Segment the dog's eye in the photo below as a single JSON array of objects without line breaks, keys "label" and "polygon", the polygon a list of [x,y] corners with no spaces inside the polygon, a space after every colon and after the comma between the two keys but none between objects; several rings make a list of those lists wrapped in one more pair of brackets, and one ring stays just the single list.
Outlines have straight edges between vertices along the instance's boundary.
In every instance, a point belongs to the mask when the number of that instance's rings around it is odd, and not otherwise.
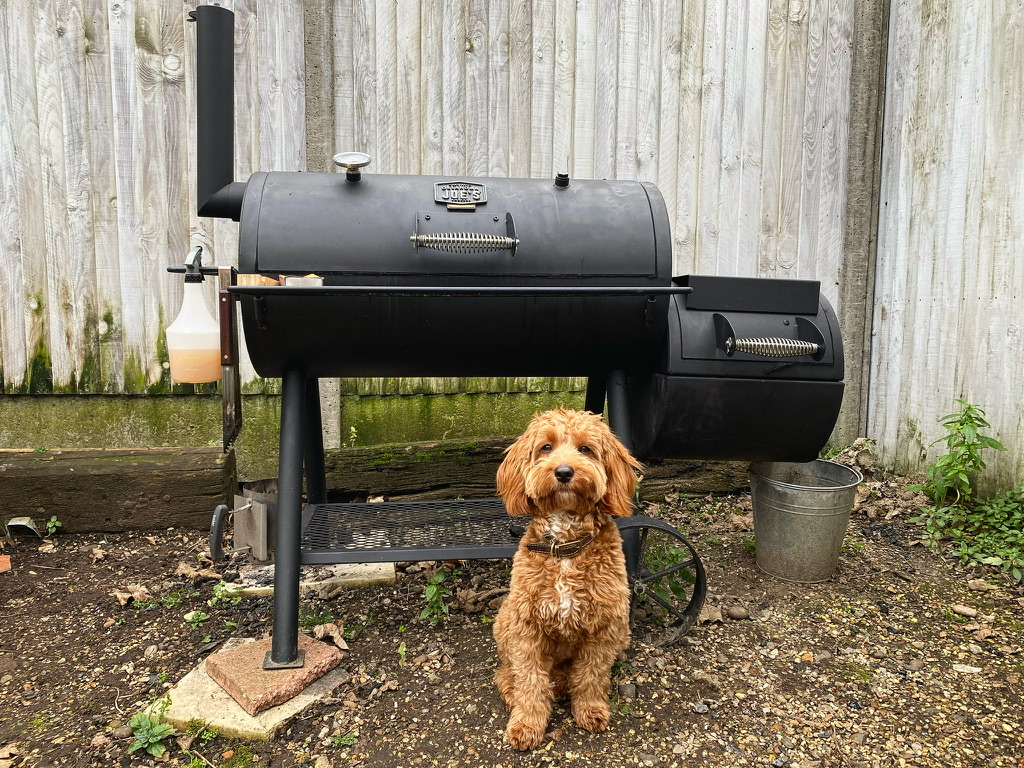
[{"label": "dog's eye", "polygon": [[587,454],[591,453],[591,449],[588,445],[583,445],[578,448],[578,451],[583,454]]},{"label": "dog's eye", "polygon": [[543,453],[548,453],[552,451],[554,447],[550,444],[545,444],[539,449]]}]

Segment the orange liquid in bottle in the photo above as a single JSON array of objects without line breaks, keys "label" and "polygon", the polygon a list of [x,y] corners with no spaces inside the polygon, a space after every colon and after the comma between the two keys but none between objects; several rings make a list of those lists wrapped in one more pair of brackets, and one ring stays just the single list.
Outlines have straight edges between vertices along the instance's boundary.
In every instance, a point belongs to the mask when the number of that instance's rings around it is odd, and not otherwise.
[{"label": "orange liquid in bottle", "polygon": [[172,378],[178,383],[196,383],[216,381],[221,379],[221,365],[219,348],[211,349],[168,349],[168,357]]}]

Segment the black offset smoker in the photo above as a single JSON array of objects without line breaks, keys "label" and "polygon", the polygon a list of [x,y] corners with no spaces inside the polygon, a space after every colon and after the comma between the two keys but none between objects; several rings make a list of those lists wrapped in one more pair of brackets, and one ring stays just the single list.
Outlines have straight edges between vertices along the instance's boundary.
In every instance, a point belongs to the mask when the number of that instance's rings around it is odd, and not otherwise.
[{"label": "black offset smoker", "polygon": [[[261,376],[282,378],[273,641],[265,668],[302,666],[297,639],[300,564],[512,557],[519,537],[499,500],[367,504],[327,503],[318,380],[325,377],[394,376],[588,376],[587,409],[607,411],[611,428],[640,459],[651,456],[790,461],[812,461],[832,431],[842,399],[843,351],[836,318],[817,282],[671,275],[671,226],[661,193],[649,182],[574,180],[560,173],[554,180],[376,175],[361,172],[370,159],[355,152],[334,157],[345,173],[255,173],[245,182],[233,182],[233,13],[217,6],[199,6],[193,14],[198,26],[198,214],[239,220],[239,274],[319,275],[323,285],[232,285],[252,363]],[[706,578],[697,553],[679,532],[658,520],[639,516],[620,521],[633,591],[665,609],[679,632],[693,624],[706,594]]]}]

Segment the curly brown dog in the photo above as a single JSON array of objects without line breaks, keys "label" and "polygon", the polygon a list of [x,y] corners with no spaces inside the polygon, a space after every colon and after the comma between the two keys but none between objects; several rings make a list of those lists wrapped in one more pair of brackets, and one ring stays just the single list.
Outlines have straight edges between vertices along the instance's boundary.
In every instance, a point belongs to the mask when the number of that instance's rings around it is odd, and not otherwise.
[{"label": "curly brown dog", "polygon": [[530,521],[514,558],[510,590],[493,626],[500,662],[495,681],[510,714],[506,735],[510,745],[521,750],[537,748],[544,737],[554,701],[569,696],[575,722],[590,733],[606,730],[610,717],[609,694],[612,664],[629,642],[629,590],[620,534],[611,516],[631,515],[638,463],[596,414],[559,409],[536,415],[526,430],[508,450],[497,474],[497,489],[511,516],[530,515]]}]

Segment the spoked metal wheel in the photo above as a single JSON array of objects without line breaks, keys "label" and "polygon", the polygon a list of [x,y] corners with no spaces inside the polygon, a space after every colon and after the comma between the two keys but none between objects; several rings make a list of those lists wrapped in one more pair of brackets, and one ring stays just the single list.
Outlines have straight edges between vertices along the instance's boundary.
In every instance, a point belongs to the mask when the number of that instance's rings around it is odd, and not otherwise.
[{"label": "spoked metal wheel", "polygon": [[634,516],[616,519],[623,541],[628,576],[633,594],[633,616],[635,628],[639,629],[641,624],[662,637],[662,644],[674,641],[687,632],[697,620],[707,594],[707,578],[702,562],[690,542],[675,528],[654,518]]}]

